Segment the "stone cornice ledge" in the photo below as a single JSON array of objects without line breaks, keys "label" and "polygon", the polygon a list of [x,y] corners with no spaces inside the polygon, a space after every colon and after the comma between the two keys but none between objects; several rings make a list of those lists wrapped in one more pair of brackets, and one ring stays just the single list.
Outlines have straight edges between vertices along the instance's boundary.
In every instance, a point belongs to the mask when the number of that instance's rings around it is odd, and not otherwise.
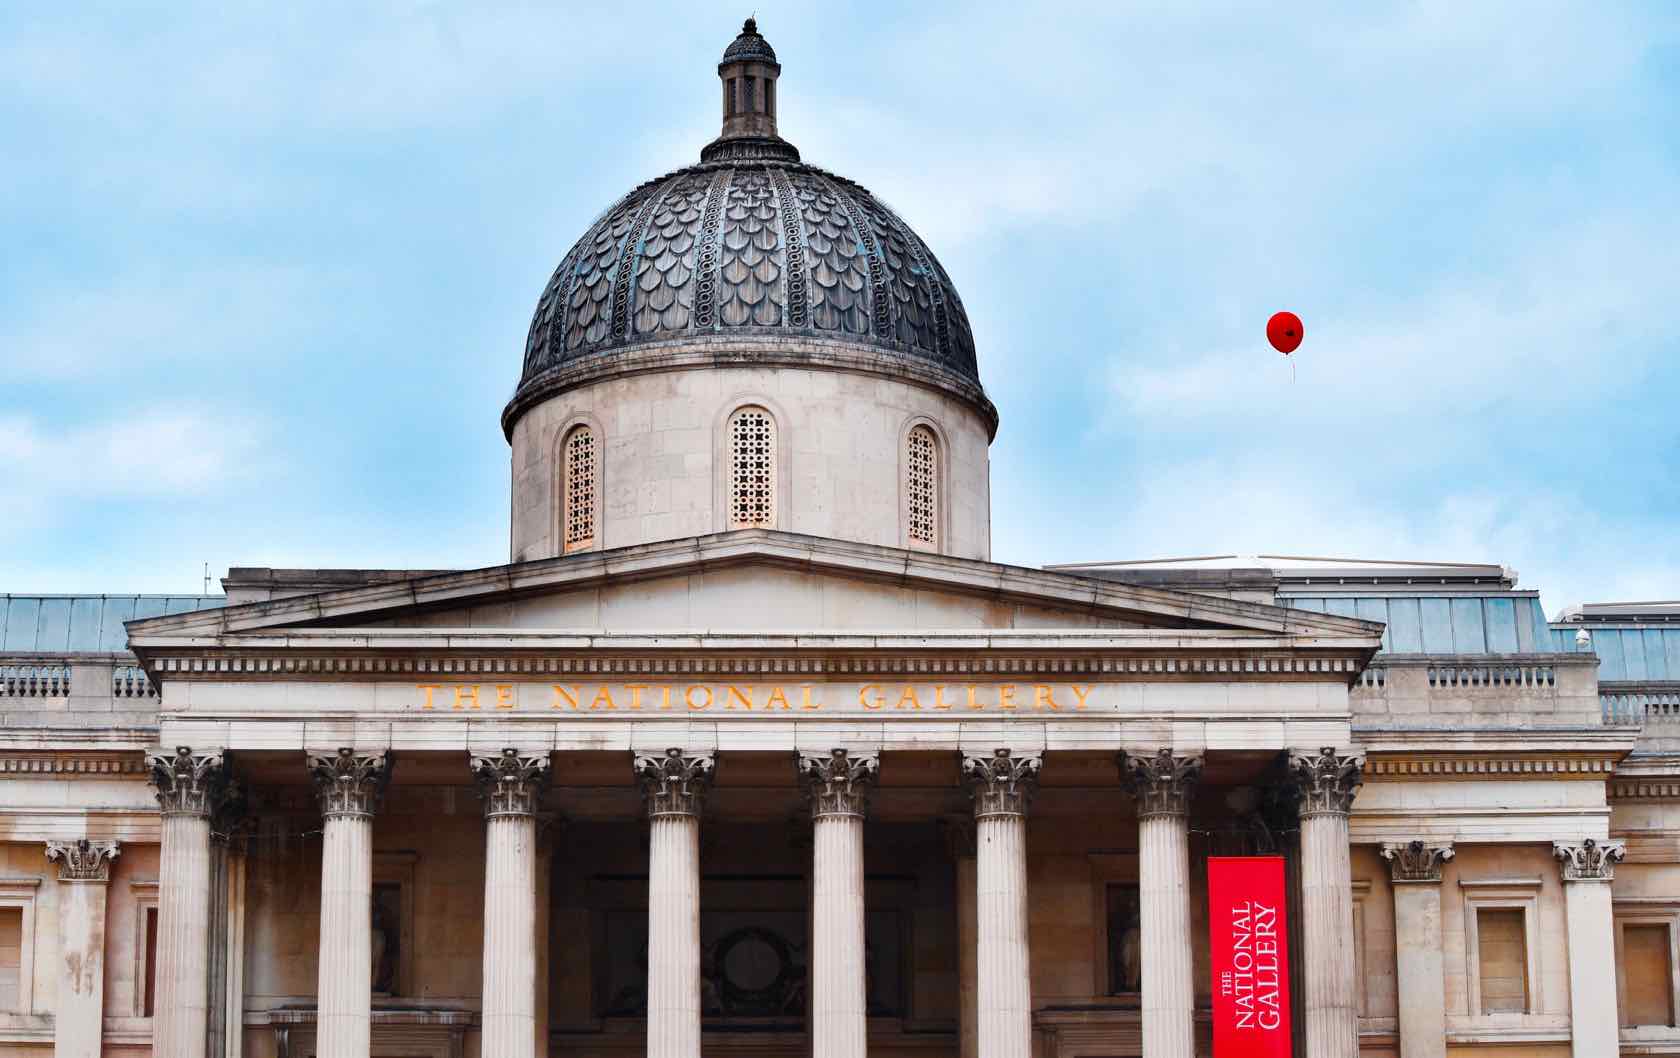
[{"label": "stone cornice ledge", "polygon": [[1448,728],[1398,728],[1354,723],[1352,737],[1366,753],[1374,755],[1401,755],[1423,753],[1583,753],[1612,755],[1620,762],[1631,751],[1637,737],[1637,730],[1632,728],[1591,726]]}]

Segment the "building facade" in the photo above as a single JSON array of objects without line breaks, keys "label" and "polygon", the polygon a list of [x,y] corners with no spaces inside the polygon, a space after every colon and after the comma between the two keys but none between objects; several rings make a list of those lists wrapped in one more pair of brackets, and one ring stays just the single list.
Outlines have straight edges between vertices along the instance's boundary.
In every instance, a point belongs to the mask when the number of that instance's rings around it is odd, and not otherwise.
[{"label": "building facade", "polygon": [[642,184],[606,210],[567,254],[541,296],[503,428],[512,449],[510,564],[468,571],[233,569],[220,597],[0,596],[0,1056],[199,1058],[695,1058],[738,1054],[830,1058],[1182,1058],[1209,1053],[1208,858],[1279,854],[1286,864],[1294,1053],[1308,1058],[1679,1054],[1680,605],[1583,606],[1552,622],[1501,567],[1239,557],[1025,569],[990,562],[988,449],[997,427],[960,297],[932,252],[899,216],[857,184],[804,163],[776,126],[780,64],[750,20],[719,63],[723,128],[696,164]]}]

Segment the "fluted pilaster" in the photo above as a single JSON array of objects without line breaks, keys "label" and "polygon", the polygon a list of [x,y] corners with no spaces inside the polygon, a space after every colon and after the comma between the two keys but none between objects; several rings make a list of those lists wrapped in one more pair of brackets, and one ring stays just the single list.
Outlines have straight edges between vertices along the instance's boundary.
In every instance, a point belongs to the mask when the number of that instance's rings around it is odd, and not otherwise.
[{"label": "fluted pilaster", "polygon": [[1301,857],[1306,1058],[1354,1058],[1358,1050],[1354,946],[1348,942],[1353,930],[1348,812],[1360,784],[1364,758],[1356,754],[1340,754],[1327,746],[1315,754],[1291,755],[1290,771],[1299,800]]},{"label": "fluted pilaster", "polygon": [[661,756],[637,755],[632,763],[642,790],[650,827],[648,966],[648,1058],[697,1058],[700,1051],[699,829],[700,815],[715,767],[713,755],[672,748]]},{"label": "fluted pilaster", "polygon": [[484,803],[486,822],[486,859],[482,985],[482,1053],[510,1058],[533,1058],[539,1052],[536,1035],[537,921],[537,810],[550,778],[550,756],[545,752],[508,748],[493,756],[472,756],[471,766]]},{"label": "fluted pilaster", "polygon": [[1139,823],[1139,877],[1143,1058],[1194,1058],[1194,991],[1189,877],[1188,808],[1203,762],[1200,756],[1174,754],[1169,748],[1155,754],[1143,756],[1122,755],[1119,761],[1125,786],[1137,804]]},{"label": "fluted pilaster", "polygon": [[813,864],[811,989],[813,1058],[867,1058],[867,998],[863,832],[869,791],[879,770],[878,755],[835,750],[825,756],[797,756],[796,767],[807,788],[813,819]]},{"label": "fluted pilaster", "polygon": [[160,749],[147,752],[148,771],[162,812],[158,927],[153,1028],[153,1054],[193,1058],[206,1058],[208,1022],[208,950],[210,863],[210,815],[227,789],[222,753],[179,747],[173,753]]},{"label": "fluted pilaster", "polygon": [[978,1042],[980,1058],[1030,1058],[1032,1040],[1025,832],[1025,821],[1042,763],[1040,756],[1016,754],[1001,748],[988,757],[966,757],[963,767],[973,796],[976,828],[976,877]]},{"label": "fluted pilaster", "polygon": [[371,1043],[371,925],[373,816],[389,778],[390,762],[388,754],[341,748],[334,754],[310,754],[308,763],[324,819],[318,981],[317,1058],[369,1058]]}]

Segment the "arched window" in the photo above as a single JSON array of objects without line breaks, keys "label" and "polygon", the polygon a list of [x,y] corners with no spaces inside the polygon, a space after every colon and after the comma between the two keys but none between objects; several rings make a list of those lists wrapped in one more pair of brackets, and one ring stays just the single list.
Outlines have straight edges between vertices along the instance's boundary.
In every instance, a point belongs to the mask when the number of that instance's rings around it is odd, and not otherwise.
[{"label": "arched window", "polygon": [[729,468],[728,491],[728,525],[730,529],[753,528],[774,528],[776,504],[776,440],[774,419],[763,407],[749,406],[738,410],[730,417],[727,433]]},{"label": "arched window", "polygon": [[910,430],[906,438],[904,495],[907,535],[911,547],[935,549],[938,545],[939,505],[939,449],[937,437],[929,427],[920,424]]},{"label": "arched window", "polygon": [[597,530],[597,470],[598,448],[594,432],[588,425],[578,425],[567,434],[562,445],[563,477],[562,495],[563,553],[586,550],[594,546]]}]

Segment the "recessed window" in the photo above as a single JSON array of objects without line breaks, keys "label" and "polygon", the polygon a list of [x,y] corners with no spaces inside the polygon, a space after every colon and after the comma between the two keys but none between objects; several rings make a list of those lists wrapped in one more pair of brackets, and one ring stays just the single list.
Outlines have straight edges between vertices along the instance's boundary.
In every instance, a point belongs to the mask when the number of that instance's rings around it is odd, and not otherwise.
[{"label": "recessed window", "polygon": [[906,507],[907,536],[912,547],[935,548],[938,544],[939,500],[939,455],[938,442],[932,430],[925,426],[915,426],[907,436],[904,462],[905,472],[904,492]]},{"label": "recessed window", "polygon": [[775,470],[776,458],[775,422],[764,408],[748,406],[737,410],[729,419],[727,435],[729,465],[728,496],[728,523],[730,529],[755,528],[773,528],[775,524],[776,492]]},{"label": "recessed window", "polygon": [[0,907],[0,1012],[21,1012],[21,979],[23,956],[23,908],[14,907]]},{"label": "recessed window", "polygon": [[1108,994],[1113,995],[1141,993],[1141,922],[1139,888],[1136,884],[1110,884],[1105,887],[1108,955]]},{"label": "recessed window", "polygon": [[144,953],[143,982],[141,992],[141,1011],[143,1017],[153,1017],[155,1012],[157,960],[156,951],[159,908],[154,905],[142,907],[143,921]]},{"label": "recessed window", "polygon": [[1621,1023],[1625,1026],[1670,1026],[1674,1025],[1673,984],[1671,972],[1670,927],[1665,923],[1627,924],[1622,927],[1622,954],[1623,994]]},{"label": "recessed window", "polygon": [[598,446],[594,431],[589,426],[578,426],[568,433],[563,444],[563,473],[562,506],[564,553],[586,550],[594,546],[597,529],[597,490]]},{"label": "recessed window", "polygon": [[1483,1013],[1522,1013],[1528,1009],[1528,992],[1525,912],[1521,909],[1485,908],[1477,910],[1481,1008]]}]

